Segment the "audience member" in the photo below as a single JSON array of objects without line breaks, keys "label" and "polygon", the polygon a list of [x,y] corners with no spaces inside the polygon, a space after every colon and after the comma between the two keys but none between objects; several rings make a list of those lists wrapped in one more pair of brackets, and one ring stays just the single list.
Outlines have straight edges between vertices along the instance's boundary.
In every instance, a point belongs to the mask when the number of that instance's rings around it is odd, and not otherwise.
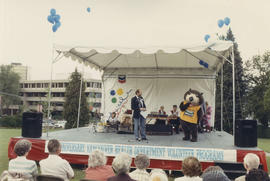
[{"label": "audience member", "polygon": [[106,181],[109,178],[115,175],[113,171],[111,166],[107,165],[106,166],[107,160],[107,158],[102,151],[98,150],[94,150],[89,156],[88,163],[88,167],[85,172],[85,179],[102,181]]},{"label": "audience member", "polygon": [[270,181],[269,175],[263,170],[259,169],[251,169],[246,175],[245,180],[248,181]]},{"label": "audience member", "polygon": [[161,169],[153,169],[150,173],[150,179],[148,180],[153,181],[168,181],[168,178],[166,173]]},{"label": "audience member", "polygon": [[112,164],[113,169],[116,175],[116,176],[111,177],[107,180],[110,181],[135,181],[128,175],[130,167],[132,160],[132,158],[126,153],[121,153],[115,157]]},{"label": "audience member", "polygon": [[149,167],[150,163],[150,160],[148,156],[144,154],[138,154],[135,159],[134,162],[137,169],[129,174],[130,177],[135,180],[140,181],[149,181],[150,176],[148,172],[145,170]]},{"label": "audience member", "polygon": [[17,156],[16,158],[9,161],[8,174],[9,172],[9,180],[11,180],[14,178],[20,178],[28,180],[34,180],[34,176],[38,174],[37,166],[35,162],[36,161],[29,160],[26,158],[28,154],[31,149],[31,142],[25,139],[22,139],[17,142],[14,147],[14,151]]},{"label": "audience member", "polygon": [[[243,164],[245,168],[247,171],[248,174],[249,170],[254,169],[258,169],[260,163],[260,159],[259,158],[256,154],[252,153],[247,153],[249,154],[246,154],[244,158],[244,162]],[[242,175],[244,176],[241,176],[235,179],[235,181],[245,181],[245,179],[246,175]]]},{"label": "audience member", "polygon": [[49,140],[47,148],[48,148],[49,154],[48,158],[45,159],[40,161],[40,165],[41,173],[47,175],[57,176],[62,178],[66,181],[74,177],[74,173],[73,170],[68,162],[60,157],[59,155],[61,152],[61,146],[59,141],[55,139],[51,139],[53,140]]},{"label": "audience member", "polygon": [[176,178],[175,181],[202,181],[202,178],[199,177],[201,173],[201,165],[197,158],[193,157],[188,157],[184,159],[182,163],[182,171],[184,175],[183,177]]},{"label": "audience member", "polygon": [[221,167],[217,166],[211,166],[207,168],[206,168],[203,173],[201,177],[203,178],[203,181],[230,181],[230,180],[226,175],[222,169]]}]

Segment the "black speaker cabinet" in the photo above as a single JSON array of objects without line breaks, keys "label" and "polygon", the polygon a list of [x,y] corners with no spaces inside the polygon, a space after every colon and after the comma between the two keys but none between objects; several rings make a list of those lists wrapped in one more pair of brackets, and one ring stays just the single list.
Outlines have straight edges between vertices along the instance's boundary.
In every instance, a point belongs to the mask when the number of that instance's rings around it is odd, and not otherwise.
[{"label": "black speaker cabinet", "polygon": [[40,138],[42,134],[42,124],[43,114],[41,113],[29,112],[25,112],[23,113],[22,128],[22,137],[35,138]]},{"label": "black speaker cabinet", "polygon": [[257,121],[255,120],[236,120],[235,127],[235,134],[234,136],[235,146],[242,147],[256,147],[257,145]]},{"label": "black speaker cabinet", "polygon": [[146,133],[150,135],[161,135],[165,134],[167,135],[171,135],[173,134],[173,130],[171,125],[167,125],[155,124],[151,125],[153,124],[146,124]]}]

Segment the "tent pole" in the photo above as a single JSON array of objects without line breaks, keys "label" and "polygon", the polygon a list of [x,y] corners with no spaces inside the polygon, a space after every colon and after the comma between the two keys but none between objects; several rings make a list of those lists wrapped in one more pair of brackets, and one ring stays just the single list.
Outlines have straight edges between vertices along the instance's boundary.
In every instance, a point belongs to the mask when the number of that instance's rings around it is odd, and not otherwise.
[{"label": "tent pole", "polygon": [[223,81],[224,76],[223,69],[223,63],[222,61],[221,74],[221,131],[223,131],[223,83],[224,79]]},{"label": "tent pole", "polygon": [[233,135],[235,135],[235,66],[234,51],[234,46],[232,46],[232,71],[233,77],[232,75],[233,81]]},{"label": "tent pole", "polygon": [[51,118],[50,116],[51,112],[50,114],[51,102],[51,96],[52,80],[53,71],[54,55],[54,45],[53,43],[52,54],[51,69],[50,81],[49,85],[49,89],[48,102],[47,118],[48,119],[47,122],[46,127],[46,131],[47,133],[46,134],[48,138],[49,134],[48,136],[49,128],[49,121]]},{"label": "tent pole", "polygon": [[78,109],[77,122],[77,130],[78,132],[79,124],[80,114],[81,100],[82,89],[83,77],[84,71],[84,67],[83,65],[83,70],[81,76],[80,86],[79,101]]},{"label": "tent pole", "polygon": [[105,115],[105,90],[104,75],[104,71],[102,74],[102,98],[101,96],[102,100],[102,106],[101,104],[102,107],[102,112],[104,117]]}]

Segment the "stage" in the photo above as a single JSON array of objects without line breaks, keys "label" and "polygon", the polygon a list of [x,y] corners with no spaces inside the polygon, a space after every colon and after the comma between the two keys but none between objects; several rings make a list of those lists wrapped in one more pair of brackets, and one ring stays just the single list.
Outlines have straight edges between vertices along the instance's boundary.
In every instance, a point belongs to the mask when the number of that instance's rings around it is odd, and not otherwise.
[{"label": "stage", "polygon": [[[82,164],[87,165],[89,153],[96,149],[102,149],[108,157],[108,164],[111,164],[113,157],[120,152],[128,152],[133,158],[139,153],[145,153],[150,157],[151,161],[150,168],[161,168],[167,170],[181,170],[181,161],[188,156],[196,156],[201,162],[204,169],[211,165],[219,165],[221,166],[230,164],[239,165],[239,174],[243,172],[242,164],[245,154],[251,152],[257,154],[260,158],[264,170],[267,171],[266,157],[264,152],[258,148],[240,148],[233,145],[234,141],[233,136],[225,132],[214,131],[210,133],[200,133],[198,136],[198,142],[182,141],[183,133],[170,135],[147,135],[149,142],[143,141],[139,142],[134,140],[134,134],[96,133],[88,127],[83,127],[85,128],[62,130],[48,133],[48,138],[45,132],[40,139],[30,138],[29,139],[32,143],[32,149],[29,154],[28,158],[34,160],[38,161],[47,157],[46,144],[49,139],[57,139],[61,141],[62,147],[62,157],[68,160],[72,164]],[[10,139],[8,155],[10,159],[15,157],[13,150],[13,148],[17,140],[22,139],[22,137],[15,137]]]}]

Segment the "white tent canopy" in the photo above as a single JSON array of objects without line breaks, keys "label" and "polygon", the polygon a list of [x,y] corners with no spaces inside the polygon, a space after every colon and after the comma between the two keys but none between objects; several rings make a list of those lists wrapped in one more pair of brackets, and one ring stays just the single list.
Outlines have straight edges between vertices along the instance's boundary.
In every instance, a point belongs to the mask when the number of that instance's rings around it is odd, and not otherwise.
[{"label": "white tent canopy", "polygon": [[[222,62],[223,56],[228,55],[228,50],[232,45],[232,41],[219,41],[213,42],[207,44],[189,47],[185,47],[181,46],[177,47],[165,47],[161,46],[147,47],[110,47],[80,46],[67,46],[55,45],[56,51],[61,52],[67,57],[71,57],[72,60],[76,60],[97,69],[103,70],[105,72],[114,69],[134,69],[132,68],[146,69],[195,69],[208,72],[208,74],[212,74],[218,71]],[[207,71],[203,66],[199,64],[199,60],[206,62],[209,66]]]},{"label": "white tent canopy", "polygon": [[[106,47],[84,46],[69,46],[55,45],[55,48],[58,53],[91,67],[103,71],[103,100],[102,109],[104,114],[107,115],[112,112],[116,111],[120,119],[125,110],[130,109],[130,100],[136,89],[141,88],[146,101],[148,112],[157,111],[162,104],[168,113],[171,109],[172,105],[180,103],[183,99],[183,95],[189,88],[196,89],[204,93],[204,96],[211,106],[213,111],[211,124],[214,125],[215,96],[216,84],[215,79],[218,72],[224,62],[224,58],[230,54],[233,44],[231,41],[216,41],[201,45],[185,47],[183,46],[170,46],[132,47]],[[118,82],[119,75],[123,75],[127,78],[125,83]]]}]

